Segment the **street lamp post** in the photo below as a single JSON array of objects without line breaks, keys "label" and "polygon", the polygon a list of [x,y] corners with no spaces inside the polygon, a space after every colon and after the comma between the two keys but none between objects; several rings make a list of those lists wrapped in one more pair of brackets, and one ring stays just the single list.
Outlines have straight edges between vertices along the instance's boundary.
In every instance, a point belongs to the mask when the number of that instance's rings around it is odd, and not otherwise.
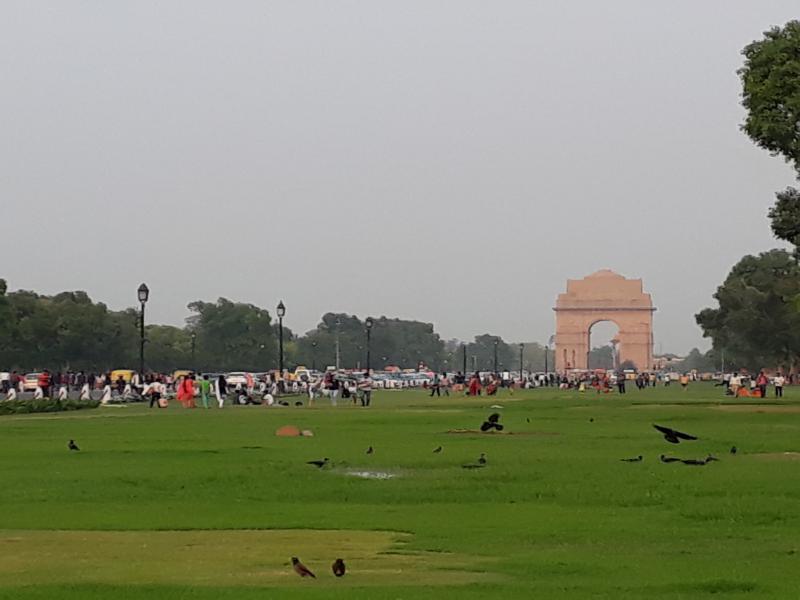
[{"label": "street lamp post", "polygon": [[341,321],[337,316],[335,323],[336,327],[335,350],[335,361],[336,371],[338,372],[340,368],[340,329]]},{"label": "street lamp post", "polygon": [[523,378],[523,359],[524,343],[520,343],[519,345],[520,357],[520,364],[519,362],[520,367],[519,371],[520,375],[520,385],[522,384]]},{"label": "street lamp post", "polygon": [[498,346],[499,340],[494,340],[494,373],[497,374],[498,372]]},{"label": "street lamp post", "polygon": [[192,331],[191,336],[191,357],[192,369],[197,372],[195,356],[196,356],[196,339],[197,335],[195,331]]},{"label": "street lamp post", "polygon": [[371,341],[371,331],[374,324],[374,320],[370,316],[365,320],[366,334],[366,372],[368,376],[370,372],[370,363]]},{"label": "street lamp post", "polygon": [[279,320],[279,375],[281,382],[281,387],[283,384],[284,362],[283,330],[282,322],[286,311],[285,305],[281,299],[276,309]]},{"label": "street lamp post", "polygon": [[462,343],[462,355],[463,369],[462,373],[466,378],[467,370],[467,348],[465,343]]},{"label": "street lamp post", "polygon": [[312,370],[316,371],[316,354],[317,342],[313,340],[311,344],[312,348]]},{"label": "street lamp post", "polygon": [[149,297],[149,289],[145,283],[142,283],[137,290],[137,294],[140,305],[140,368],[139,375],[142,381],[144,381],[144,357],[145,335],[145,305]]}]

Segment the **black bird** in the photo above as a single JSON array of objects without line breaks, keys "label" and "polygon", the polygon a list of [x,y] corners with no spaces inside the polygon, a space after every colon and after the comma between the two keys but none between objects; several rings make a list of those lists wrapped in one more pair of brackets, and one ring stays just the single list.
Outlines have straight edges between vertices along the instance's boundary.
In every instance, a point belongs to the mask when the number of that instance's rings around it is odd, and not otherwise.
[{"label": "black bird", "polygon": [[681,461],[684,464],[689,465],[702,466],[706,464],[707,462],[706,460],[690,459],[685,459]]},{"label": "black bird", "polygon": [[493,423],[498,423],[500,418],[500,414],[498,413],[492,413],[487,419],[488,422]]},{"label": "black bird", "polygon": [[620,459],[621,461],[626,462],[639,462],[643,461],[643,457],[644,456],[640,455],[634,458],[626,458]]},{"label": "black bird", "polygon": [[681,459],[676,457],[672,457],[666,456],[662,454],[661,456],[660,454],[660,461],[663,463],[669,463],[680,462],[683,460]]},{"label": "black bird", "polygon": [[323,468],[325,466],[329,463],[329,458],[325,457],[327,458],[325,458],[321,460],[317,460],[307,461],[306,465],[307,464],[315,466],[319,468]]},{"label": "black bird", "polygon": [[80,450],[76,443],[75,444],[74,440],[70,439],[68,445],[68,449],[71,451],[78,451]]},{"label": "black bird", "polygon": [[526,422],[529,423],[530,423],[530,418],[526,417]]},{"label": "black bird", "polygon": [[343,559],[337,558],[332,565],[332,570],[333,574],[337,577],[341,577],[345,575],[346,569]]},{"label": "black bird", "polygon": [[737,454],[738,450],[736,446],[732,446],[730,450],[730,454],[734,454],[733,455]]},{"label": "black bird", "polygon": [[440,446],[433,450],[433,453],[441,453],[444,447]]},{"label": "black bird", "polygon": [[374,450],[372,446],[369,446],[367,450],[366,449],[366,454],[373,454]]},{"label": "black bird", "polygon": [[589,420],[590,424],[592,422],[594,422],[594,418],[590,418]]},{"label": "black bird", "polygon": [[485,453],[481,453],[480,457],[478,459],[478,464],[484,465],[488,462],[487,461]]},{"label": "black bird", "polygon": [[679,444],[681,439],[686,440],[697,440],[697,437],[666,427],[660,426],[653,423],[653,427],[664,435],[664,439],[670,443]]},{"label": "black bird", "polygon": [[296,556],[291,559],[294,571],[303,578],[308,577],[315,578],[314,573],[309,570],[306,566],[302,564]]}]

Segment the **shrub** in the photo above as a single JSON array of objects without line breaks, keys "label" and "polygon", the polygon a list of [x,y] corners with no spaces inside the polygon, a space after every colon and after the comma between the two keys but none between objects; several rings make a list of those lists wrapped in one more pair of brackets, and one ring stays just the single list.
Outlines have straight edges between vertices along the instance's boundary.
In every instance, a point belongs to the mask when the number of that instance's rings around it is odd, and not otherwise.
[{"label": "shrub", "polygon": [[0,415],[34,413],[69,411],[90,408],[95,408],[99,406],[100,400],[88,400],[70,399],[63,401],[51,398],[36,399],[29,400],[17,399],[12,401],[6,400],[0,401]]}]

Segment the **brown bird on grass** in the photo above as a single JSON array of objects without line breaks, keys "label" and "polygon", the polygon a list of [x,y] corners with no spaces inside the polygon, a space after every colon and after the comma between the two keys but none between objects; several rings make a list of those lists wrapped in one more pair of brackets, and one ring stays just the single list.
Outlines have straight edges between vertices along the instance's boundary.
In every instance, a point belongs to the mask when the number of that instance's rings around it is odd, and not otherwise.
[{"label": "brown bird on grass", "polygon": [[310,571],[304,564],[300,562],[299,558],[293,556],[291,560],[292,562],[293,568],[296,573],[303,578],[307,577],[316,578],[313,572]]},{"label": "brown bird on grass", "polygon": [[332,565],[332,570],[333,574],[337,577],[341,577],[345,575],[346,569],[343,559],[337,558]]}]

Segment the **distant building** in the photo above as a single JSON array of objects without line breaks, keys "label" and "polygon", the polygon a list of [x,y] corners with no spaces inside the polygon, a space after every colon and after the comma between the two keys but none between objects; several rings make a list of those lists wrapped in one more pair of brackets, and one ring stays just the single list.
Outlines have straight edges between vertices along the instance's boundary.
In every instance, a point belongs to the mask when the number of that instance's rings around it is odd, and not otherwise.
[{"label": "distant building", "polygon": [[674,354],[668,353],[661,355],[654,355],[653,360],[654,370],[661,371],[668,371],[672,370],[685,360],[686,357],[682,357]]}]

